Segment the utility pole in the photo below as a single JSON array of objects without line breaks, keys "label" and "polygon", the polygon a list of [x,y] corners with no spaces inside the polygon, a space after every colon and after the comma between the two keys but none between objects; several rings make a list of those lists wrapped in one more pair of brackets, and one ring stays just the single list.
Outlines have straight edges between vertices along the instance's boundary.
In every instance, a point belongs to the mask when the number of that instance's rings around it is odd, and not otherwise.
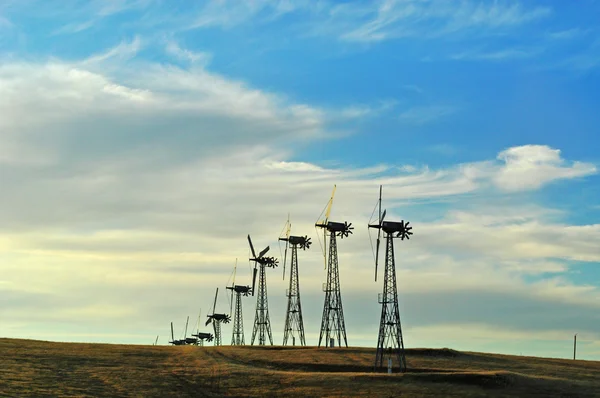
[{"label": "utility pole", "polygon": [[577,359],[576,358],[576,346],[577,338],[577,334],[575,334],[574,337],[574,345],[573,360]]}]

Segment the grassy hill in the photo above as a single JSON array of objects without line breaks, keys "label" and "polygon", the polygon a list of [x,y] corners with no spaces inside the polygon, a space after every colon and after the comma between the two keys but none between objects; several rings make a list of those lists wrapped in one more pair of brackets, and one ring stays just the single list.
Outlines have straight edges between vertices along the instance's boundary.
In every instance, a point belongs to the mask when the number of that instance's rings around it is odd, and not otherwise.
[{"label": "grassy hill", "polygon": [[256,397],[341,397],[362,396],[385,397],[495,397],[512,396],[535,397],[600,397],[600,362],[541,358],[452,351],[448,349],[407,349],[408,373],[390,375],[372,373],[374,348],[324,348],[242,347],[144,346],[45,342],[32,340],[0,339],[0,396],[19,397],[69,396],[150,397],[217,397],[221,396]]}]

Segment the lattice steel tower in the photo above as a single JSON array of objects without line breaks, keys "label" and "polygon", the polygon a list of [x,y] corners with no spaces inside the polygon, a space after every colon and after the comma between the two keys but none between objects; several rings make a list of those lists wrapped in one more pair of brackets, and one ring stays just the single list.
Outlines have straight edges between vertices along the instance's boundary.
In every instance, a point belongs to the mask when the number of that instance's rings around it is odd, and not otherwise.
[{"label": "lattice steel tower", "polygon": [[253,275],[253,284],[252,293],[254,296],[256,283],[257,265],[260,266],[259,282],[254,325],[251,342],[253,346],[258,333],[258,345],[265,345],[267,336],[271,346],[273,343],[268,308],[267,290],[266,281],[266,267],[274,268],[278,265],[278,260],[272,257],[263,257],[269,251],[269,246],[259,253],[258,258],[256,254],[249,234],[248,239],[253,257],[248,260],[256,262]]},{"label": "lattice steel tower", "polygon": [[237,258],[236,260],[236,264],[234,268],[232,284],[225,289],[231,290],[231,298],[230,302],[233,306],[233,295],[235,292],[235,307],[233,328],[231,345],[245,345],[245,339],[243,325],[242,303],[241,296],[248,297],[252,290],[249,286],[235,285],[235,280],[237,265]]},{"label": "lattice steel tower", "polygon": [[283,346],[288,345],[288,339],[291,337],[293,343],[295,346],[295,337],[299,338],[301,346],[306,346],[302,313],[299,284],[298,262],[298,258],[297,254],[298,248],[305,250],[309,248],[312,242],[307,236],[290,236],[291,226],[288,219],[286,225],[287,229],[285,237],[279,238],[280,241],[285,241],[286,245],[283,268],[283,276],[285,279],[285,267],[286,263],[288,246],[291,245],[291,255],[290,278],[289,287],[286,293],[288,300],[284,330]]},{"label": "lattice steel tower", "polygon": [[[351,223],[346,222],[342,223],[329,221],[330,214],[336,187],[334,186],[333,192],[326,209],[324,220],[316,223],[314,226],[323,229],[325,267],[327,271],[327,280],[324,288],[325,296],[319,342],[320,347],[324,337],[326,347],[332,337],[337,340],[338,347],[342,345],[342,338],[346,347],[348,346],[347,341],[340,286],[338,260],[337,245],[336,236],[341,238],[349,236],[352,232],[353,228]],[[329,234],[329,251],[327,251],[327,234]]]},{"label": "lattice steel tower", "polygon": [[369,224],[368,227],[378,229],[375,260],[375,281],[377,281],[377,272],[381,231],[385,232],[386,249],[383,293],[379,294],[378,300],[382,307],[374,370],[383,368],[383,357],[387,350],[391,359],[395,356],[400,372],[406,371],[406,362],[399,310],[396,276],[394,248],[393,239],[398,238],[402,240],[410,238],[412,227],[409,226],[409,222],[402,221],[400,222],[384,221],[386,211],[381,212],[381,202],[382,188],[380,185],[380,192],[378,204],[379,212],[378,224]]}]

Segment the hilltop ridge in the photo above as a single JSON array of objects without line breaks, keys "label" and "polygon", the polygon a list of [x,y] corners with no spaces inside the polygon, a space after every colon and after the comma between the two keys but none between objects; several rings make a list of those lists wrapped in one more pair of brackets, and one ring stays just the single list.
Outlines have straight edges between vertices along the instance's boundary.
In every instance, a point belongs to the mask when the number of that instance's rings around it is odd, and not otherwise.
[{"label": "hilltop ridge", "polygon": [[557,397],[593,397],[600,395],[600,362],[515,356],[423,348],[406,349],[408,372],[404,374],[373,373],[374,348],[331,348],[264,346],[220,347],[118,345],[108,344],[62,343],[15,339],[0,339],[0,395],[26,397],[60,396],[165,397],[203,396],[208,397],[228,396],[235,397],[269,396],[286,397],[410,396],[415,397],[490,397],[522,396]]}]

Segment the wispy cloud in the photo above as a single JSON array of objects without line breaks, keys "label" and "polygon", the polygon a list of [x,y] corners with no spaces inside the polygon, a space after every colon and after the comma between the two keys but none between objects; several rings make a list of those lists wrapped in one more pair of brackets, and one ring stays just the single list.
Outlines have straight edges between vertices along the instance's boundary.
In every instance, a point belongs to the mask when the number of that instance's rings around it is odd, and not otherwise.
[{"label": "wispy cloud", "polygon": [[584,36],[591,32],[589,29],[573,28],[570,29],[550,32],[547,34],[548,38],[555,40],[568,40]]},{"label": "wispy cloud", "polygon": [[523,49],[510,48],[502,50],[488,52],[482,51],[468,51],[452,55],[450,58],[456,60],[476,60],[499,61],[514,59],[521,59],[530,58],[538,55],[542,52],[542,48]]},{"label": "wispy cloud", "polygon": [[123,12],[128,10],[145,8],[157,2],[157,0],[93,0],[92,5],[95,9],[96,15],[100,17],[106,17]]},{"label": "wispy cloud", "polygon": [[459,108],[455,106],[443,105],[432,105],[430,106],[419,106],[411,108],[401,113],[398,117],[401,121],[412,124],[421,125],[433,122],[445,117],[453,114],[459,111]]},{"label": "wispy cloud", "polygon": [[398,103],[396,100],[383,100],[373,104],[369,105],[363,104],[362,105],[358,104],[346,107],[339,110],[333,110],[332,114],[343,119],[352,119],[377,116],[390,111],[396,107]]},{"label": "wispy cloud", "polygon": [[72,34],[81,32],[89,29],[93,27],[95,22],[94,20],[88,20],[88,21],[76,23],[70,23],[59,28],[51,33],[55,35],[68,34]]},{"label": "wispy cloud", "polygon": [[142,47],[143,42],[139,36],[136,36],[133,40],[129,41],[123,41],[116,46],[106,51],[89,57],[81,62],[84,64],[89,64],[96,63],[104,61],[115,58],[122,60],[131,58],[135,56]]},{"label": "wispy cloud", "polygon": [[387,0],[381,2],[369,12],[370,16],[366,21],[362,21],[363,15],[357,16],[358,27],[342,33],[340,37],[345,40],[352,41],[366,42],[405,37],[435,37],[459,32],[474,28],[480,28],[479,34],[492,30],[520,25],[547,17],[552,13],[549,8],[540,7],[527,9],[517,2],[507,3],[502,2],[484,3],[465,1],[458,4],[435,0],[425,1],[400,1]]},{"label": "wispy cloud", "polygon": [[171,55],[179,59],[187,61],[193,63],[199,63],[205,66],[211,61],[212,55],[208,53],[204,52],[198,52],[192,51],[188,49],[181,48],[177,42],[173,40],[168,40],[165,47],[166,52]]},{"label": "wispy cloud", "polygon": [[600,54],[596,50],[598,49],[590,49],[590,51],[577,54],[567,58],[553,66],[554,68],[571,70],[575,72],[587,72],[596,69],[600,68]]},{"label": "wispy cloud", "polygon": [[12,26],[12,24],[7,18],[0,15],[0,29],[3,28],[7,28]]},{"label": "wispy cloud", "polygon": [[453,145],[447,144],[435,144],[437,145],[430,146],[428,149],[429,151],[447,156],[454,155],[459,152],[458,148]]},{"label": "wispy cloud", "polygon": [[188,27],[189,29],[200,28],[215,27],[230,28],[251,21],[254,23],[267,22],[272,22],[287,14],[306,7],[309,3],[302,1],[275,0],[275,1],[268,0],[252,1],[253,2],[224,0],[225,1],[214,1],[210,2],[203,7],[193,21]]},{"label": "wispy cloud", "polygon": [[403,88],[409,91],[411,91],[417,94],[422,94],[424,93],[424,89],[417,85],[404,85]]}]

